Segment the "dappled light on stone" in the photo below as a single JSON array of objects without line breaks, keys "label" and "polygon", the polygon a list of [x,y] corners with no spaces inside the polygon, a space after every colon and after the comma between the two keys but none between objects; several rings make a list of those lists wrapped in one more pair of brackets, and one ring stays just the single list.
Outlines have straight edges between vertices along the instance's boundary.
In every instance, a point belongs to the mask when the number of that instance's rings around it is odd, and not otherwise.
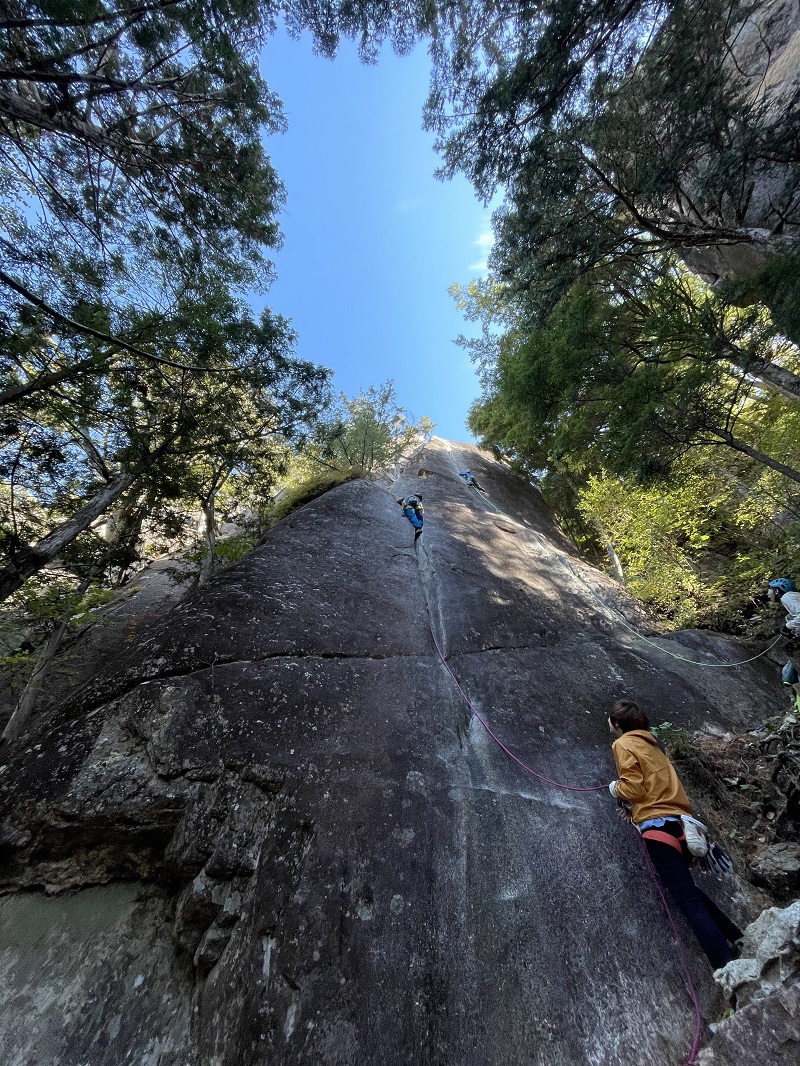
[{"label": "dappled light on stone", "polygon": [[[473,447],[433,439],[394,481],[353,481],[328,491],[275,526],[259,548],[184,599],[135,646],[97,665],[97,674],[48,714],[38,744],[19,748],[1,776],[3,857],[0,947],[5,989],[0,1027],[17,1057],[100,1063],[146,1060],[156,1043],[177,1062],[394,1063],[614,1064],[680,1064],[691,1042],[693,1021],[671,934],[630,831],[615,818],[606,793],[567,793],[533,779],[507,758],[475,719],[435,654],[431,625],[463,690],[511,750],[544,775],[577,786],[602,786],[613,774],[605,716],[610,701],[624,693],[688,729],[708,721],[731,731],[751,727],[776,698],[777,680],[763,665],[700,672],[663,650],[688,650],[665,636],[646,644],[620,622],[654,633],[636,602],[604,575],[579,561],[536,489]],[[395,499],[412,492],[425,463],[425,530],[417,549]],[[689,941],[692,974],[709,1022],[725,1009],[705,960]],[[456,476],[468,464],[504,517]],[[80,1027],[63,1024],[102,985],[103,993]],[[716,637],[713,656],[741,657],[734,642]],[[752,915],[745,893],[733,901],[741,923]],[[83,928],[83,908],[96,908],[95,926]],[[17,1025],[22,1006],[32,1025]]]}]

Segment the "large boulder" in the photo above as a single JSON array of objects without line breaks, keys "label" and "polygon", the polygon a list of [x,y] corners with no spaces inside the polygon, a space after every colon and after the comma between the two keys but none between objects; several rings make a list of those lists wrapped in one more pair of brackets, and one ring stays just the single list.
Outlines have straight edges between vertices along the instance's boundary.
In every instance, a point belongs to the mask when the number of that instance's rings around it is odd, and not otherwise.
[{"label": "large boulder", "polygon": [[800,844],[786,841],[770,845],[761,852],[750,864],[751,874],[756,882],[764,885],[777,896],[783,898],[800,895]]},{"label": "large boulder", "polygon": [[[738,661],[754,654],[730,641],[643,636],[637,608],[611,580],[580,561],[536,490],[473,448],[433,439],[392,485],[358,480],[335,489],[286,518],[254,552],[188,597],[126,654],[106,655],[95,676],[45,716],[0,769],[0,974],[0,1039],[8,1062],[225,1066],[500,1064],[504,1066],[668,1066],[682,1062],[692,1042],[694,1020],[673,935],[635,833],[616,819],[605,785],[614,776],[605,716],[611,701],[624,695],[683,728],[748,729],[773,713],[782,695],[774,668],[762,662],[711,671],[696,665]],[[723,1007],[705,958],[680,922],[704,1015],[715,1019]],[[394,498],[416,490],[425,497],[425,531],[417,543]],[[703,874],[704,887],[742,923],[748,917],[744,894]],[[502,750],[474,713],[530,768],[564,788],[533,776]],[[456,476],[468,466],[489,492],[486,499]],[[442,666],[434,637],[460,686]]]},{"label": "large boulder", "polygon": [[793,1066],[800,1060],[800,900],[784,909],[768,908],[746,929],[742,944],[742,956],[717,972],[716,977],[729,1001],[737,1007],[736,1011],[717,1026],[713,1040],[697,1059],[698,1066]]}]

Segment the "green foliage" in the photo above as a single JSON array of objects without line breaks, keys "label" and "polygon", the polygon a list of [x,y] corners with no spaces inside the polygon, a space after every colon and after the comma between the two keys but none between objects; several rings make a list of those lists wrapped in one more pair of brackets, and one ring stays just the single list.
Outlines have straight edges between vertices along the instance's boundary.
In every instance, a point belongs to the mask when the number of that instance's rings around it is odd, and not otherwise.
[{"label": "green foliage", "polygon": [[257,538],[253,532],[241,532],[219,542],[216,547],[217,554],[225,565],[230,565],[245,557],[257,544]]},{"label": "green foliage", "polygon": [[773,255],[758,273],[743,280],[729,283],[725,291],[732,301],[750,302],[756,300],[769,306],[776,325],[786,336],[796,343],[800,343],[800,258],[787,254]]},{"label": "green foliage", "polygon": [[580,495],[578,509],[585,518],[595,521],[605,530],[621,561],[630,591],[654,608],[677,628],[697,624],[699,618],[708,618],[715,605],[714,587],[702,562],[708,560],[719,530],[718,521],[724,506],[730,502],[731,488],[697,459],[685,459],[676,465],[669,482],[660,481],[642,485],[632,478],[591,475]]},{"label": "green foliage", "polygon": [[742,613],[750,596],[761,594],[774,574],[800,574],[800,523],[775,521],[784,514],[779,500],[761,495],[759,510],[763,519],[753,525],[753,512],[759,490],[758,479],[746,483],[706,450],[684,457],[672,469],[668,478],[645,484],[633,478],[614,475],[590,475],[574,506],[585,521],[600,525],[620,557],[629,590],[646,602],[673,628],[704,626],[766,638],[782,626],[782,612],[764,606],[760,612],[761,622],[749,622]]},{"label": "green foliage", "polygon": [[[190,278],[222,272],[239,284],[264,274],[263,249],[279,239],[274,213],[282,192],[259,140],[262,129],[276,131],[284,125],[279,103],[258,76],[256,61],[263,16],[255,0],[223,4],[197,0],[157,0],[149,4],[69,5],[69,12],[44,0],[38,3],[12,2],[0,32],[0,49],[12,89],[3,96],[3,177],[7,195],[2,263],[36,289],[51,275],[65,279],[61,308],[83,320],[97,290],[109,296],[124,278],[134,306],[159,306],[151,296],[175,274],[177,293]],[[109,325],[108,307],[97,306],[94,325]]]},{"label": "green foliage", "polygon": [[[0,474],[7,482],[2,522],[11,560],[26,562],[29,544],[52,531],[114,482],[140,500],[154,514],[162,501],[212,500],[227,479],[246,480],[266,491],[285,460],[285,449],[302,434],[306,422],[318,409],[327,385],[327,372],[290,356],[293,335],[284,322],[266,313],[256,323],[244,307],[227,298],[214,303],[208,294],[209,327],[217,343],[208,374],[128,358],[76,382],[61,381],[58,390],[42,390],[12,405],[16,431],[0,447]],[[87,527],[94,518],[116,506],[114,494],[56,549],[61,554],[80,537],[85,546],[92,541]],[[125,524],[135,532],[143,511],[131,500]],[[94,564],[115,546],[95,540]],[[161,343],[175,342],[178,334],[162,321]],[[83,574],[93,559],[64,557]],[[122,527],[117,538],[122,546],[130,541]],[[35,499],[38,509],[26,505]]]},{"label": "green foliage", "polygon": [[[0,540],[8,564],[0,569],[0,601],[55,556],[80,578],[102,568],[122,572],[134,559],[144,513],[156,514],[188,499],[211,511],[224,485],[247,480],[263,495],[285,466],[285,452],[321,404],[328,374],[291,356],[295,336],[286,321],[266,310],[256,319],[243,297],[272,279],[267,250],[280,242],[276,216],[283,192],[261,144],[262,134],[283,128],[282,109],[257,72],[257,55],[263,29],[274,27],[272,12],[253,0],[156,0],[150,5],[41,3],[12,3],[0,28],[0,47],[9,90],[0,101],[0,170],[6,196],[0,215],[0,481],[3,485]],[[114,542],[90,534],[91,523],[109,513],[116,530]]]},{"label": "green foliage", "polygon": [[602,263],[626,263],[651,250],[682,249],[722,242],[758,243],[763,236],[745,223],[754,179],[774,173],[775,200],[758,225],[779,227],[797,220],[796,188],[800,177],[796,152],[796,130],[790,112],[783,122],[763,117],[764,103],[746,96],[746,87],[731,74],[730,45],[751,5],[741,0],[696,0],[663,5],[636,2],[610,6],[602,0],[539,0],[534,4],[512,3],[499,8],[468,2],[432,15],[434,69],[425,122],[436,134],[446,176],[462,171],[485,200],[502,186],[506,199],[494,218],[496,239],[491,261],[494,282],[505,283],[520,307],[541,318],[573,284]]},{"label": "green foliage", "polygon": [[483,370],[484,394],[470,412],[469,428],[528,475],[543,476],[544,493],[580,546],[596,559],[614,549],[629,587],[673,626],[710,625],[741,632],[743,607],[775,568],[794,575],[800,566],[792,523],[800,519],[800,381],[797,350],[782,337],[762,307],[736,308],[676,265],[662,258],[643,262],[635,270],[601,269],[559,301],[543,324],[511,313],[503,292],[494,289],[499,315],[490,307],[491,289],[465,297],[490,326],[503,321],[494,334],[495,362]]},{"label": "green foliage", "polygon": [[[103,588],[99,580],[82,589],[76,579],[66,571],[41,573],[32,579],[6,604],[0,610],[0,631],[7,646],[21,645],[25,647],[40,645],[61,622],[68,620],[72,629],[76,631],[94,620],[94,610],[112,600],[116,594],[115,590]],[[28,650],[18,650],[3,659],[4,668],[13,668],[18,675],[34,662]]]},{"label": "green foliage", "polygon": [[[50,572],[38,575],[27,583],[15,596],[10,606],[13,611],[22,613],[33,624],[39,640],[42,633],[47,633],[65,613],[78,611],[82,598],[76,595],[77,582],[72,575],[62,572]],[[93,589],[89,598],[97,591]]]},{"label": "green foliage", "polygon": [[99,608],[113,601],[118,595],[117,590],[104,588],[98,583],[91,585],[75,604],[72,609],[71,625],[76,629],[87,623],[93,621],[93,612]]},{"label": "green foliage", "polygon": [[413,446],[430,436],[435,426],[427,416],[415,421],[398,404],[392,380],[376,388],[371,387],[349,400],[343,393],[316,420],[311,437],[304,450],[304,457],[311,464],[333,470],[350,472],[355,476],[363,476],[392,466]]},{"label": "green foliage", "polygon": [[696,752],[690,736],[686,730],[669,722],[665,721],[657,726],[652,727],[651,731],[670,757],[676,759],[683,759],[692,757]]},{"label": "green foliage", "polygon": [[275,503],[266,513],[266,522],[269,528],[275,525],[291,513],[337,486],[357,478],[359,474],[349,469],[326,469],[303,477],[297,482],[288,484],[280,493]]},{"label": "green foliage", "polygon": [[[215,542],[214,550],[215,556],[223,566],[230,565],[245,557],[258,543],[257,535],[251,531],[244,531]],[[209,549],[206,543],[199,543],[196,547],[184,553],[183,557],[192,562],[199,562],[208,556]]]}]

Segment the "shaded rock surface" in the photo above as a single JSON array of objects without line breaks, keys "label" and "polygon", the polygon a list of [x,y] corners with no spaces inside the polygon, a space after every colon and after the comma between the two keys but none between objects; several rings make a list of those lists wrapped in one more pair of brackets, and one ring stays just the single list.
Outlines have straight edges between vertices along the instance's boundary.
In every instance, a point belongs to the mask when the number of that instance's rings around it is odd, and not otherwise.
[{"label": "shaded rock surface", "polygon": [[756,879],[780,895],[800,895],[800,844],[789,842],[781,842],[769,846],[751,863],[751,870]]},{"label": "shaded rock surface", "polygon": [[[670,1066],[686,1058],[694,1023],[670,928],[633,832],[616,819],[607,793],[559,790],[521,771],[486,734],[437,658],[429,624],[464,690],[504,743],[545,776],[578,787],[603,786],[614,774],[605,717],[608,704],[624,694],[686,729],[745,730],[773,714],[781,689],[771,663],[707,670],[694,663],[737,662],[755,653],[731,641],[696,633],[677,641],[643,628],[639,610],[612,581],[579,560],[537,491],[472,447],[434,439],[400,471],[395,485],[349,482],[292,514],[253,553],[180,602],[129,654],[102,663],[96,675],[42,718],[36,736],[0,769],[0,962],[6,991],[0,1006],[0,1042],[10,1063],[336,1066],[340,1064],[550,1066]],[[705,960],[682,925],[704,1014],[718,1018],[723,1005]],[[394,498],[416,491],[425,496],[425,530],[417,544]],[[704,876],[702,885],[743,923],[749,918],[744,892]],[[487,500],[456,476],[468,466],[488,491]]]},{"label": "shaded rock surface", "polygon": [[[686,248],[683,257],[688,266],[711,284],[733,278],[746,278],[761,269],[773,253],[790,250],[800,233],[800,221],[796,167],[792,161],[766,158],[757,164],[744,162],[741,194],[737,202],[725,202],[723,222],[734,232],[740,232],[747,238],[741,242],[729,239],[713,245]],[[763,0],[744,8],[744,18],[732,27],[727,43],[728,51],[725,66],[729,77],[743,89],[747,101],[759,108],[761,126],[769,128],[796,112],[800,95],[800,4],[795,0]]]},{"label": "shaded rock surface", "polygon": [[[133,645],[144,639],[147,633],[187,592],[196,579],[199,566],[179,556],[165,556],[151,562],[127,581],[110,602],[92,612],[95,621],[64,641],[55,666],[51,671],[38,701],[39,708],[58,705],[77,686],[93,676],[100,664],[128,653]],[[20,695],[21,686],[0,685],[0,724],[4,726]]]}]

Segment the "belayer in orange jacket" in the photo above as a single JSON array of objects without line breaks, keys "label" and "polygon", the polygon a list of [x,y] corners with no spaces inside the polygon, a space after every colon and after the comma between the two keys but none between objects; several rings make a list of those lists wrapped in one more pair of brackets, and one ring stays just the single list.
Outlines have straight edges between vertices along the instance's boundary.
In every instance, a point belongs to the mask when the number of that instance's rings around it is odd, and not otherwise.
[{"label": "belayer in orange jacket", "polygon": [[633,701],[619,700],[611,707],[608,720],[610,730],[617,738],[612,745],[618,776],[609,786],[609,791],[629,809],[633,823],[642,836],[650,858],[661,881],[683,913],[713,967],[717,969],[740,955],[735,944],[743,935],[742,931],[694,882],[688,866],[692,857],[687,848],[683,817],[692,815],[690,803],[671,761],[661,750],[649,728],[648,718]]},{"label": "belayer in orange jacket", "polygon": [[655,736],[646,728],[634,728],[622,732],[612,745],[618,776],[612,794],[630,804],[633,823],[637,825],[651,819],[692,813],[689,801],[672,763],[658,746]]}]

